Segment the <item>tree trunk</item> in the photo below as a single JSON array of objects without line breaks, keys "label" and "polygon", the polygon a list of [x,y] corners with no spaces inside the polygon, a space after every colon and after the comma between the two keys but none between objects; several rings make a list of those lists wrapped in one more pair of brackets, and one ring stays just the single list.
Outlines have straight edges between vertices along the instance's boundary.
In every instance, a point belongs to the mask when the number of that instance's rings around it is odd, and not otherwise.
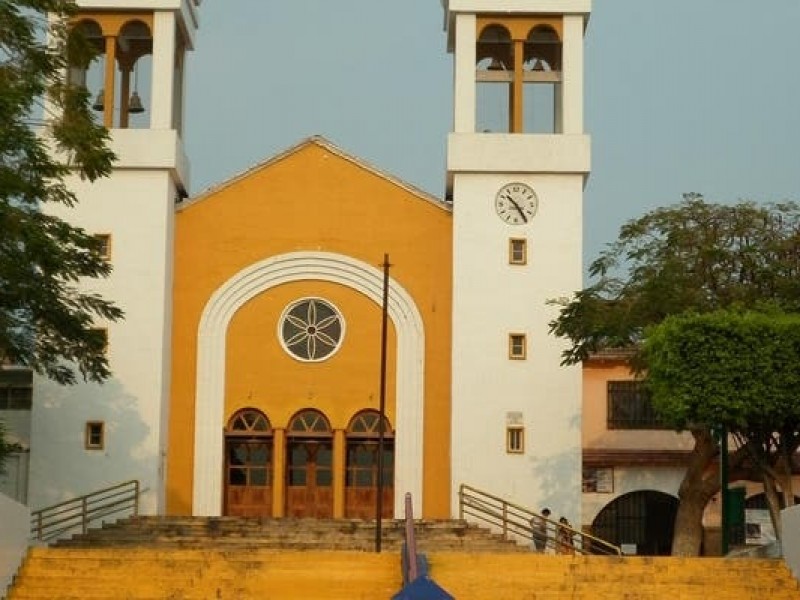
[{"label": "tree trunk", "polygon": [[705,494],[693,492],[681,497],[675,521],[675,526],[672,547],[672,556],[699,556],[703,538],[703,531],[702,518],[708,499]]},{"label": "tree trunk", "polygon": [[[783,447],[784,451],[779,454],[771,467],[763,469],[764,492],[776,539],[781,540],[782,527],[781,514],[781,509],[795,505],[794,498],[792,475],[791,458],[787,456],[787,450]],[[793,446],[791,452],[795,451]]]},{"label": "tree trunk", "polygon": [[714,460],[718,453],[718,446],[708,429],[691,431],[695,441],[695,445],[690,456],[688,465],[678,492],[679,502],[675,523],[672,547],[672,556],[699,556],[703,537],[703,528],[702,519],[705,508],[709,501],[720,489],[719,472],[719,464]]},{"label": "tree trunk", "polygon": [[763,477],[764,489],[764,493],[774,531],[777,539],[780,539],[780,501],[776,484],[776,479],[765,472]]}]

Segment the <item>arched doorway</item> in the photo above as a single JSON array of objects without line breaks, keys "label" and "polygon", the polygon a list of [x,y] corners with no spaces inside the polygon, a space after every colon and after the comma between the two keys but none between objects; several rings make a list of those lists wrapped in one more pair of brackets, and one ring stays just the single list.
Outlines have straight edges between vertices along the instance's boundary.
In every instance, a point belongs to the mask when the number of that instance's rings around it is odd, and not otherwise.
[{"label": "arched doorway", "polygon": [[[196,380],[192,513],[196,515],[220,515],[223,480],[221,469],[223,448],[218,442],[219,431],[224,427],[223,412],[224,399],[221,391],[225,388],[227,327],[236,311],[256,295],[285,283],[307,280],[311,272],[317,280],[343,284],[360,292],[377,303],[381,302],[383,273],[371,265],[341,254],[322,252],[296,252],[273,256],[248,266],[221,285],[208,300],[202,314],[198,331]],[[423,439],[425,340],[425,328],[421,314],[412,297],[398,282],[390,278],[388,312],[397,334],[396,425],[399,431],[415,432],[420,437],[408,436],[396,440],[396,463],[395,474],[398,489],[411,493],[417,515],[421,514],[423,494],[423,444],[415,441]]]},{"label": "arched doorway", "polygon": [[225,432],[225,448],[226,452],[225,473],[225,514],[233,516],[272,516],[273,451],[272,428],[266,416],[258,410],[249,408],[236,412],[230,419]]},{"label": "arched doorway", "polygon": [[[351,420],[347,430],[345,492],[345,516],[349,518],[374,519],[376,514],[378,487],[379,430],[380,414],[376,410],[365,410],[356,414]],[[388,420],[384,418],[384,426],[382,498],[382,517],[393,517],[394,493],[394,435]]]},{"label": "arched doorway", "polygon": [[674,522],[678,507],[678,499],[663,492],[648,490],[628,493],[613,500],[598,514],[592,525],[592,534],[617,545],[635,545],[636,553],[640,555],[661,556],[670,555],[674,528]]},{"label": "arched doorway", "polygon": [[327,419],[320,411],[309,409],[298,413],[291,419],[287,433],[286,502],[286,515],[290,517],[302,517],[325,518],[333,516],[332,430]]}]

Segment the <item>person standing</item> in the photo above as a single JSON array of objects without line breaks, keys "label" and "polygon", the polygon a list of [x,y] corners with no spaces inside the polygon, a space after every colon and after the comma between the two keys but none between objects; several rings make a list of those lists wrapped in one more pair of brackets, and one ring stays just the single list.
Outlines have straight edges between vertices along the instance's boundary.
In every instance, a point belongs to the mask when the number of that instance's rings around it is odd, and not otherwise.
[{"label": "person standing", "polygon": [[542,510],[540,515],[535,515],[531,518],[530,523],[532,531],[532,536],[533,548],[538,552],[544,552],[547,546],[547,524],[551,512],[549,508],[545,507]]},{"label": "person standing", "polygon": [[556,538],[557,554],[575,554],[575,550],[571,525],[567,518],[562,516],[559,520],[559,524],[557,527]]}]

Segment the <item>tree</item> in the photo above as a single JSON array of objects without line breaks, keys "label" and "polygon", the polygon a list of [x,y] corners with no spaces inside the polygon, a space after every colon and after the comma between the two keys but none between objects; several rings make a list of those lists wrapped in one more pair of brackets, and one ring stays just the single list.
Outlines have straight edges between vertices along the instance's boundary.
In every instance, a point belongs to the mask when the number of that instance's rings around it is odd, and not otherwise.
[{"label": "tree", "polygon": [[[794,504],[792,485],[792,457],[800,445],[800,404],[796,401],[800,382],[800,315],[789,315],[778,312],[760,313],[722,310],[702,315],[692,314],[668,317],[659,325],[648,328],[643,350],[647,368],[647,381],[653,396],[654,406],[663,421],[679,430],[717,428],[730,432],[762,478],[776,535],[781,535],[779,489],[785,506]],[[683,518],[699,518],[684,511]]]},{"label": "tree", "polygon": [[4,466],[5,460],[8,455],[11,451],[10,445],[6,443],[5,439],[6,427],[3,421],[0,419],[0,475],[5,474]]},{"label": "tree", "polygon": [[87,40],[69,26],[69,18],[77,10],[73,0],[0,0],[0,124],[0,288],[0,365],[11,363],[30,367],[62,384],[75,383],[78,372],[87,380],[104,381],[109,375],[102,334],[91,327],[97,318],[114,321],[122,317],[122,310],[98,295],[81,291],[78,285],[83,278],[107,277],[112,267],[101,258],[98,240],[83,230],[47,213],[46,204],[75,205],[76,198],[64,181],[73,172],[91,181],[109,174],[115,157],[107,146],[108,131],[94,121],[90,112],[88,90],[67,80],[68,65],[88,65],[95,50]]},{"label": "tree", "polygon": [[[645,328],[662,322],[666,317],[690,311],[704,313],[735,306],[754,307],[769,303],[789,312],[800,311],[800,206],[792,202],[764,205],[747,202],[730,205],[708,203],[699,194],[687,194],[680,204],[655,210],[625,224],[616,240],[590,265],[589,274],[594,281],[563,307],[558,317],[550,325],[551,334],[569,339],[571,345],[564,353],[564,365],[584,361],[592,353],[604,348],[638,348],[643,339]],[[673,545],[673,554],[690,555],[698,553],[702,536],[701,512],[710,498],[720,490],[716,461],[718,450],[710,429],[702,426],[689,429],[695,442],[679,492],[680,501]],[[633,370],[640,372],[648,366],[638,351],[630,362]],[[742,465],[745,453],[733,452],[730,457],[732,469]]]}]

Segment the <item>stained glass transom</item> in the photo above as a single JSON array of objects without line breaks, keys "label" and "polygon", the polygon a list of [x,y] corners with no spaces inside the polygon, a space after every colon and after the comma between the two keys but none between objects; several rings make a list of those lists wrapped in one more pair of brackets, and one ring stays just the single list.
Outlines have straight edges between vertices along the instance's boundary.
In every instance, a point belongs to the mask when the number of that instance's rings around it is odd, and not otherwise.
[{"label": "stained glass transom", "polygon": [[321,361],[331,356],[340,346],[344,332],[344,321],[339,311],[330,303],[317,298],[307,298],[296,301],[285,310],[279,325],[279,336],[286,351],[296,358],[306,361]]}]

